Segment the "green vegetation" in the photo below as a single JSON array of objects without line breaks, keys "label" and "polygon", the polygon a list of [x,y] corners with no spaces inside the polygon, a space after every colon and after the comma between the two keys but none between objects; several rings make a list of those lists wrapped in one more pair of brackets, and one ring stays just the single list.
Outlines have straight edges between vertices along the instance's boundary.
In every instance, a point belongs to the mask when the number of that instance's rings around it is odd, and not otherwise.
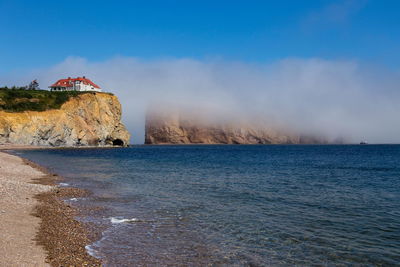
[{"label": "green vegetation", "polygon": [[0,89],[0,109],[9,112],[34,111],[43,111],[51,109],[59,109],[61,105],[68,101],[70,97],[73,97],[87,92],[68,91],[62,92],[55,92],[44,90],[26,90],[22,87],[16,87],[10,88],[4,87]]}]

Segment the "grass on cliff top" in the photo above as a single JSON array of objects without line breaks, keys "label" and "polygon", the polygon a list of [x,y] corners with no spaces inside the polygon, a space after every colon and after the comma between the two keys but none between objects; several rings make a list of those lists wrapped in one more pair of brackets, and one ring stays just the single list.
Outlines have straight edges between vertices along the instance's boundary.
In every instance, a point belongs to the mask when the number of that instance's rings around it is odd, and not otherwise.
[{"label": "grass on cliff top", "polygon": [[55,92],[44,90],[26,90],[19,88],[11,88],[4,87],[0,89],[0,110],[11,112],[34,111],[43,111],[51,109],[58,109],[66,102],[72,97],[82,94],[89,93],[87,92],[70,91],[60,92]]}]

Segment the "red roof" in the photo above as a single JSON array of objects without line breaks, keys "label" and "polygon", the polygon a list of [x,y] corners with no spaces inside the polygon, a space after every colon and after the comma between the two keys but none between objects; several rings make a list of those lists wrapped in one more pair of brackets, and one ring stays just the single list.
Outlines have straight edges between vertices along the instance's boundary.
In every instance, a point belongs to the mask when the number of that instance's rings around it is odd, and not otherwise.
[{"label": "red roof", "polygon": [[72,87],[74,82],[77,81],[81,81],[85,84],[91,85],[96,88],[100,89],[100,87],[94,83],[89,79],[84,76],[82,77],[72,78],[68,77],[67,79],[61,79],[49,87]]}]

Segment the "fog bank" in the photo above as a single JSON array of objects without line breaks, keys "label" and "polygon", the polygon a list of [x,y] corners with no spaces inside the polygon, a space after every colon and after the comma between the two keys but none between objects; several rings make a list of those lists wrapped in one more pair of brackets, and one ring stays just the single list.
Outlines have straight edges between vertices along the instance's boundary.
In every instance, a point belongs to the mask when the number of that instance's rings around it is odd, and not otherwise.
[{"label": "fog bank", "polygon": [[237,117],[260,120],[264,119],[306,134],[320,134],[331,138],[344,137],[354,142],[365,140],[372,143],[400,143],[400,73],[379,67],[366,66],[357,62],[349,61],[331,61],[319,59],[287,59],[267,64],[250,64],[219,60],[167,59],[145,61],[135,58],[119,57],[100,62],[91,62],[82,58],[72,57],[50,68],[30,70],[22,74],[0,74],[0,85],[24,85],[34,78],[38,79],[41,88],[45,88],[60,78],[86,75],[105,90],[115,93],[119,98],[123,107],[123,120],[132,135],[132,143],[144,143],[144,121],[146,108],[153,103],[171,103],[206,111],[213,116],[221,113],[221,118],[230,119]]}]

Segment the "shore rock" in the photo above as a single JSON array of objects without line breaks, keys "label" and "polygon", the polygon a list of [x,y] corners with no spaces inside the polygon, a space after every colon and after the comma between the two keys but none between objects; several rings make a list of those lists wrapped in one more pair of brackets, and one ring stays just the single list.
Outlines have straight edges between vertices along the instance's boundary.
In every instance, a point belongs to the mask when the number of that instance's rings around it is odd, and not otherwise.
[{"label": "shore rock", "polygon": [[153,111],[147,112],[145,130],[145,144],[324,144],[329,142],[323,138],[297,134],[271,127],[259,124],[240,121],[234,122],[221,122],[209,121],[190,115],[184,112],[174,111],[169,110],[165,111]]},{"label": "shore rock", "polygon": [[121,106],[116,96],[105,93],[95,93],[89,92],[71,98],[58,109],[49,110],[41,112],[32,111],[18,112],[10,112],[0,111],[0,143],[22,144],[24,145],[57,146],[69,147],[76,146],[125,146],[129,144],[130,135],[121,121]]}]

